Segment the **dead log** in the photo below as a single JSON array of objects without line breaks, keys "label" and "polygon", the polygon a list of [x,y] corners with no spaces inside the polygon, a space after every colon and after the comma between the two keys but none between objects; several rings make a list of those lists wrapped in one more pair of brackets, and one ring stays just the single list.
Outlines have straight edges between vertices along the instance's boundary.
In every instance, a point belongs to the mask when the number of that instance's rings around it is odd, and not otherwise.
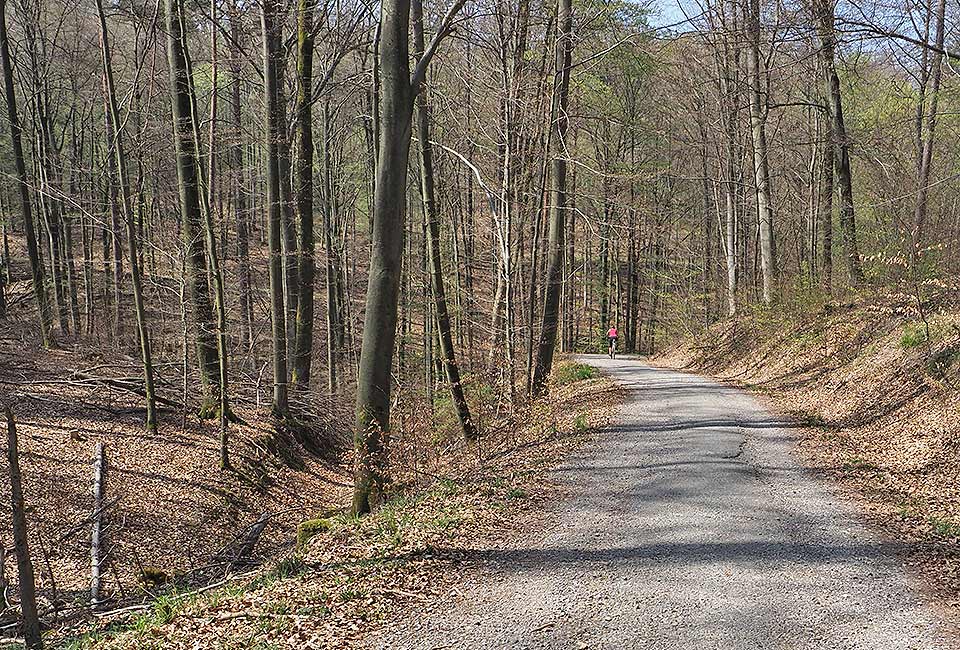
[{"label": "dead log", "polygon": [[[139,382],[133,379],[118,379],[106,377],[101,377],[78,371],[72,374],[73,378],[84,381],[98,383],[118,390],[136,395],[140,397],[144,397],[145,393],[144,389],[140,386]],[[183,407],[181,404],[173,400],[168,399],[155,394],[155,401],[159,404],[178,409]]]},{"label": "dead log", "polygon": [[91,565],[90,590],[90,603],[92,608],[97,608],[100,603],[101,579],[101,552],[102,518],[104,495],[104,477],[105,455],[103,442],[96,442],[93,461],[93,514],[91,518],[91,547],[90,551]]},{"label": "dead log", "polygon": [[219,552],[216,557],[217,565],[225,565],[230,569],[245,565],[271,518],[270,513],[264,513],[258,520],[246,528],[244,532]]}]

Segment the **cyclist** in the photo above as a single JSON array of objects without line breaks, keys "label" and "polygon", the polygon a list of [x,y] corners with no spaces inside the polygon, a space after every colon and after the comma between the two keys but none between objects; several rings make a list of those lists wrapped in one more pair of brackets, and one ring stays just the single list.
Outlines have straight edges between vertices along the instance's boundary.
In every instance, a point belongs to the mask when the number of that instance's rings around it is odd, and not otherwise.
[{"label": "cyclist", "polygon": [[618,331],[615,325],[612,322],[607,333],[608,343],[608,354],[611,359],[615,358],[616,352],[616,346],[618,335]]}]

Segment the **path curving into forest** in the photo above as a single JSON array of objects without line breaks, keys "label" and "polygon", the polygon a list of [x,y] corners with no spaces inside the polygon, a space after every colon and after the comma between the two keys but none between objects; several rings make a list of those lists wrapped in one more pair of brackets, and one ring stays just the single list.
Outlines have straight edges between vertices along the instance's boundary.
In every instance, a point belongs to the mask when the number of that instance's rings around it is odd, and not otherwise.
[{"label": "path curving into forest", "polygon": [[550,516],[550,526],[492,551],[479,552],[479,569],[466,576],[457,596],[429,606],[382,632],[370,647],[385,649],[492,648],[531,649],[703,649],[942,650],[957,647],[900,563],[897,549],[866,528],[854,506],[801,468],[793,453],[795,439],[789,425],[745,392],[692,375],[652,367],[635,360],[591,356],[584,359],[619,381],[628,391],[611,428],[555,471],[567,495]]}]

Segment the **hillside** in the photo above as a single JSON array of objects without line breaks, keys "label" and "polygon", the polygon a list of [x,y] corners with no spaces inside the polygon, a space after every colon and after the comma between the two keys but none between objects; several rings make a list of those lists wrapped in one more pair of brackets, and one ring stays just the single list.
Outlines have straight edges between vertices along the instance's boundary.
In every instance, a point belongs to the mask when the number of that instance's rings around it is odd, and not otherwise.
[{"label": "hillside", "polygon": [[[280,553],[253,570],[238,572],[199,591],[164,590],[162,594],[137,606],[103,614],[70,628],[61,628],[47,637],[52,647],[119,650],[217,648],[362,648],[374,629],[387,625],[455,586],[477,561],[469,559],[497,547],[521,532],[544,526],[552,509],[563,494],[556,481],[545,473],[577,448],[591,445],[599,428],[604,426],[621,395],[609,379],[598,377],[593,369],[576,364],[561,364],[556,374],[551,398],[535,402],[514,421],[489,431],[481,446],[452,445],[443,463],[412,470],[397,459],[397,481],[390,500],[372,515],[361,518],[349,516],[347,498],[333,504],[335,508],[298,509],[299,524],[280,531],[288,543]],[[430,446],[428,439],[407,440],[408,444]]]},{"label": "hillside", "polygon": [[[264,516],[268,525],[241,565],[272,556],[291,542],[291,531],[307,514],[343,501],[351,488],[348,467],[334,455],[319,457],[253,405],[238,405],[237,412],[244,424],[232,427],[234,472],[219,471],[218,427],[172,407],[162,409],[158,434],[144,433],[142,399],[104,381],[138,375],[135,363],[113,350],[66,344],[55,350],[43,350],[24,342],[27,323],[21,322],[0,328],[0,400],[12,407],[17,423],[22,470],[43,607],[74,609],[89,601],[90,541],[94,446],[104,444],[106,458],[104,515],[109,552],[102,569],[105,604],[137,602],[152,591],[205,582],[229,569],[250,528]],[[5,507],[0,514],[0,526],[10,530],[10,510]],[[9,496],[9,485],[4,483],[2,492]]]},{"label": "hillside", "polygon": [[911,296],[877,293],[849,302],[827,302],[821,305],[785,305],[776,311],[762,309],[716,325],[655,357],[658,364],[711,375],[726,382],[751,388],[769,398],[777,410],[793,415],[802,427],[801,455],[815,471],[833,479],[863,500],[872,520],[905,546],[907,562],[918,566],[945,601],[956,607],[960,588],[960,368],[960,309],[943,297],[923,303],[923,313]]}]

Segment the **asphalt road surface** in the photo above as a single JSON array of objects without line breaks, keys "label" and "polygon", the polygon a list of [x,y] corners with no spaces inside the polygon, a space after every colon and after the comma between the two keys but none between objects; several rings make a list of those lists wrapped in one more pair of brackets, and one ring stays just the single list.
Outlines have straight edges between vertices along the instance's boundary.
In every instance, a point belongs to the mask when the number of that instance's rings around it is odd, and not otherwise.
[{"label": "asphalt road surface", "polygon": [[795,649],[945,650],[958,647],[902,566],[895,547],[868,530],[853,505],[800,466],[792,452],[795,440],[789,425],[748,394],[696,376],[650,367],[637,360],[591,356],[584,359],[620,382],[629,391],[610,428],[555,471],[567,495],[550,516],[551,525],[493,551],[478,552],[479,569],[468,574],[454,595],[410,615],[369,642],[374,649],[438,648],[764,650]]}]

